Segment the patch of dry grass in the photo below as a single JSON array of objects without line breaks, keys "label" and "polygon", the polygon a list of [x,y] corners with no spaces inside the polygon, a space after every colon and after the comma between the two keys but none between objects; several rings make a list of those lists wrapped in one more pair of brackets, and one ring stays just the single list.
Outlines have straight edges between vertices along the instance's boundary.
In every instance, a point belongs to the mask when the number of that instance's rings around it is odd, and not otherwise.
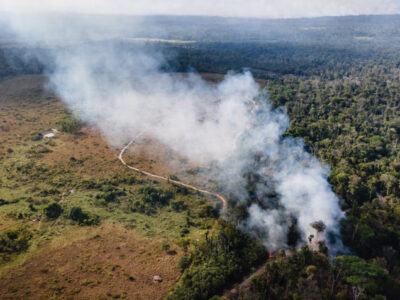
[{"label": "patch of dry grass", "polygon": [[[139,237],[119,224],[106,223],[98,227],[80,228],[54,240],[40,250],[26,257],[23,265],[10,267],[0,273],[0,289],[3,299],[27,298],[36,299],[49,299],[55,296],[65,299],[71,298],[78,299],[89,299],[115,297],[131,299],[160,299],[179,278],[181,271],[176,267],[180,252],[179,248],[174,248],[176,255],[171,255],[162,249],[160,240]],[[152,279],[154,275],[159,275],[164,280],[160,283],[154,283]]]},{"label": "patch of dry grass", "polygon": [[[0,294],[2,299],[47,299],[53,298],[72,299],[120,298],[137,299],[160,299],[179,278],[180,273],[176,266],[182,251],[178,244],[184,230],[185,239],[197,241],[203,238],[207,230],[214,222],[214,218],[198,217],[198,208],[207,204],[208,200],[196,194],[184,192],[176,192],[174,200],[183,202],[186,209],[176,211],[169,206],[158,208],[155,216],[131,211],[129,205],[140,198],[136,192],[143,184],[166,190],[173,188],[168,183],[156,182],[146,177],[136,174],[121,164],[117,158],[119,149],[110,148],[95,129],[84,127],[75,134],[58,132],[53,139],[37,139],[38,134],[57,127],[57,123],[67,110],[62,102],[44,90],[43,85],[45,81],[43,77],[35,75],[17,77],[0,83],[0,198],[8,203],[0,206],[0,231],[20,226],[27,226],[33,235],[29,249],[24,253],[12,257],[10,262],[0,265]],[[186,160],[155,141],[149,140],[127,154],[127,160],[138,164],[142,169],[158,172],[163,175],[183,174],[187,168],[197,168]],[[68,218],[69,209],[78,205],[85,211],[100,216],[101,225],[93,227],[79,226]],[[117,202],[99,206],[96,196],[102,193],[101,189],[115,182],[118,189],[127,191]],[[44,216],[43,210],[48,204],[58,202],[64,209],[63,215],[56,220],[50,220]],[[119,178],[132,176],[136,178],[134,183],[118,183]],[[99,184],[97,188],[86,188],[81,185],[84,180]],[[160,248],[163,242],[168,242],[174,251],[168,253]],[[164,280],[157,284],[152,281],[153,275],[160,275]],[[181,178],[190,180],[196,176]]]}]

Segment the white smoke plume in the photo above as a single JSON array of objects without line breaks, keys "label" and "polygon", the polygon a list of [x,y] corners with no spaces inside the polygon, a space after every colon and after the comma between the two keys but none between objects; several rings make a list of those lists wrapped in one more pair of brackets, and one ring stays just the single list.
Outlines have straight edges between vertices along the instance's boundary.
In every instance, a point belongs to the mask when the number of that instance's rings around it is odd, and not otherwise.
[{"label": "white smoke plume", "polygon": [[[274,251],[287,245],[287,232],[296,219],[301,243],[306,243],[308,235],[316,233],[310,223],[322,220],[328,229],[318,237],[319,241],[325,240],[334,249],[340,247],[340,240],[335,241],[328,237],[339,236],[338,223],[342,215],[338,202],[327,181],[329,170],[321,166],[317,159],[306,152],[302,140],[281,137],[290,124],[284,109],[274,109],[249,72],[238,74],[228,73],[223,81],[217,84],[209,84],[193,73],[186,77],[161,72],[165,60],[160,52],[124,42],[112,36],[103,37],[97,30],[95,35],[90,34],[82,27],[60,21],[56,24],[50,24],[44,15],[32,17],[26,16],[20,17],[13,16],[8,23],[20,39],[31,46],[46,45],[53,59],[48,81],[68,107],[87,123],[97,126],[112,145],[127,141],[143,131],[189,159],[205,165],[212,162],[217,165],[216,172],[222,189],[232,202],[244,203],[253,198],[249,211],[249,218],[239,226],[262,237],[268,250]],[[253,186],[253,192],[249,194],[249,181]]]}]

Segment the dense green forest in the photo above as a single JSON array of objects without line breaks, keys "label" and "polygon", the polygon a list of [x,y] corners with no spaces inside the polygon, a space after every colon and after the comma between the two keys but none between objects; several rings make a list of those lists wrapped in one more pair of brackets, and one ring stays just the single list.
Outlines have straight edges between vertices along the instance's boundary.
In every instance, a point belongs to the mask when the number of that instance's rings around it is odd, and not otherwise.
[{"label": "dense green forest", "polygon": [[[269,99],[276,107],[285,106],[291,119],[291,125],[285,135],[304,138],[309,151],[331,168],[330,183],[341,201],[342,208],[346,215],[341,224],[342,239],[348,250],[347,254],[331,259],[323,246],[319,251],[312,251],[306,247],[284,251],[267,261],[261,273],[254,275],[246,286],[236,285],[235,292],[225,296],[235,299],[400,299],[400,293],[400,43],[400,16],[372,17],[321,18],[313,20],[259,21],[227,19],[182,18],[175,21],[160,18],[147,30],[157,37],[196,41],[188,44],[153,43],[171,58],[166,68],[171,71],[196,70],[200,72],[221,73],[231,70],[251,69],[255,77],[266,80]],[[240,282],[243,276],[250,273],[267,258],[257,242],[237,230],[229,223],[221,222],[215,230],[193,249],[187,251],[180,261],[183,276],[168,295],[167,299],[208,299],[214,295],[222,295],[224,289],[233,287],[232,282]],[[5,77],[23,73],[40,73],[42,69],[39,62],[27,64],[14,51],[14,69],[9,63],[11,49],[0,52],[0,77]],[[168,36],[157,35],[157,24],[170,28]],[[232,215],[232,224],[245,213],[239,206]],[[146,30],[136,36],[149,36]]]},{"label": "dense green forest", "polygon": [[[238,297],[242,299],[381,299],[395,299],[399,297],[400,268],[400,63],[399,49],[396,43],[398,36],[392,31],[392,38],[361,43],[355,40],[346,42],[346,38],[338,37],[338,43],[319,43],[317,37],[312,44],[309,40],[279,42],[217,43],[212,42],[186,46],[178,51],[182,69],[189,66],[204,72],[223,72],[232,69],[240,71],[243,67],[249,68],[256,77],[266,79],[270,99],[276,107],[285,106],[291,119],[291,125],[286,134],[304,139],[310,151],[331,167],[330,181],[334,190],[339,197],[346,216],[341,225],[342,239],[354,256],[338,257],[333,264],[322,253],[311,253],[306,247],[293,255],[284,255],[266,264],[263,274],[254,277],[250,287],[243,289]],[[374,30],[390,33],[376,24]],[[347,31],[346,37],[357,26]]]}]

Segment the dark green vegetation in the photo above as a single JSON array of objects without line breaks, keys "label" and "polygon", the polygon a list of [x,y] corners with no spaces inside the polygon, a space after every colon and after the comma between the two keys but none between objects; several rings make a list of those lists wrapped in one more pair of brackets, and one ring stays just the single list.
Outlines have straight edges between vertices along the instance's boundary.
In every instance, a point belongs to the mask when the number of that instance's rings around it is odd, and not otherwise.
[{"label": "dark green vegetation", "polygon": [[141,200],[138,200],[133,203],[132,211],[138,211],[142,213],[151,214],[157,213],[156,212],[157,207],[168,205],[170,201],[173,197],[173,193],[170,191],[165,191],[148,186],[145,186],[141,188],[140,187],[139,192],[141,196]]},{"label": "dark green vegetation", "polygon": [[395,66],[366,64],[357,72],[349,73],[347,78],[340,78],[333,80],[310,78],[293,78],[271,83],[271,98],[276,105],[286,105],[292,118],[292,125],[288,131],[289,135],[303,137],[311,150],[322,160],[330,165],[332,169],[330,180],[335,191],[342,201],[342,206],[348,218],[343,222],[343,240],[363,258],[386,257],[389,269],[393,269],[398,275],[400,231],[400,160],[400,148],[398,144],[400,131],[400,84]]},{"label": "dark green vegetation", "polygon": [[61,206],[57,203],[53,203],[49,205],[44,209],[44,211],[47,217],[51,219],[55,219],[59,217],[63,211]]},{"label": "dark green vegetation", "polygon": [[[214,42],[200,43],[184,47],[179,53],[182,69],[190,65],[202,71],[213,72],[224,72],[230,69],[239,70],[244,67],[249,67],[258,78],[266,79],[271,102],[277,107],[285,105],[292,122],[286,135],[303,138],[308,149],[332,169],[329,179],[347,216],[341,225],[343,242],[360,258],[343,256],[333,264],[321,253],[310,253],[312,260],[299,265],[293,261],[299,256],[282,258],[267,264],[264,274],[252,288],[254,297],[258,296],[262,299],[325,299],[329,298],[348,299],[353,298],[368,299],[382,295],[390,299],[397,299],[399,295],[400,271],[400,97],[400,51],[397,24],[400,20],[398,16],[385,17],[330,19],[331,24],[324,19],[310,20],[314,27],[320,27],[317,33],[307,33],[307,37],[284,41],[285,34],[277,30],[278,38],[274,41],[245,41],[239,44]],[[309,269],[312,283],[307,283],[302,288],[302,277],[297,277],[302,268]],[[318,274],[314,276],[311,269],[321,259],[324,264],[317,266]],[[269,276],[278,276],[275,283],[270,283]],[[297,24],[300,29],[305,21],[299,20]],[[340,277],[335,278],[332,272],[340,272]],[[285,268],[291,265],[299,269]],[[335,288],[330,287],[336,279]],[[318,296],[318,289],[324,292]]]},{"label": "dark green vegetation", "polygon": [[22,252],[26,250],[29,246],[29,242],[32,237],[32,233],[26,228],[22,226],[10,229],[1,232],[0,237],[0,263],[10,260],[11,256]]},{"label": "dark green vegetation", "polygon": [[61,118],[62,119],[58,122],[58,126],[62,132],[70,133],[74,133],[78,131],[82,126],[81,122],[69,114],[65,114],[65,116]]},{"label": "dark green vegetation", "polygon": [[[182,258],[178,263],[183,272],[179,282],[166,297],[166,299],[207,299],[222,292],[224,288],[239,280],[250,271],[252,267],[264,261],[267,255],[263,246],[236,229],[234,225],[221,221],[215,229],[206,238],[206,240],[195,246],[195,250]],[[187,267],[191,264],[190,268]]]},{"label": "dark green vegetation", "polygon": [[356,256],[341,256],[337,257],[334,266],[326,256],[320,253],[310,251],[307,247],[303,247],[296,252],[288,255],[283,251],[274,259],[268,262],[265,266],[262,274],[252,277],[248,285],[242,288],[239,295],[236,295],[237,299],[317,299],[396,299],[400,291],[396,282],[387,275],[379,265],[379,261],[373,261],[371,264]]},{"label": "dark green vegetation", "polygon": [[[303,138],[308,149],[331,168],[330,182],[340,201],[347,218],[341,224],[342,238],[352,255],[343,255],[330,260],[323,246],[319,251],[312,251],[306,247],[275,255],[250,281],[235,285],[236,292],[226,293],[227,298],[247,299],[399,299],[400,267],[400,48],[400,16],[385,16],[381,17],[359,17],[269,21],[209,18],[155,18],[153,23],[135,36],[188,40],[197,42],[183,44],[161,43],[149,43],[150,48],[157,46],[172,58],[166,70],[183,71],[194,68],[201,72],[224,73],[231,69],[239,71],[248,67],[257,78],[265,79],[273,106],[285,106],[292,121],[286,135]],[[178,265],[183,272],[180,280],[166,297],[170,299],[207,299],[216,294],[220,295],[265,260],[265,253],[257,243],[231,225],[221,221],[213,228],[215,209],[205,200],[181,190],[147,181],[135,176],[110,174],[95,177],[81,176],[77,181],[75,172],[89,160],[86,156],[68,156],[67,168],[50,168],[38,161],[53,152],[56,146],[42,140],[38,131],[26,136],[27,144],[22,147],[8,146],[3,149],[2,181],[8,190],[18,187],[32,178],[34,182],[26,194],[13,197],[0,194],[0,204],[8,217],[17,220],[28,220],[38,217],[44,208],[48,214],[49,203],[60,202],[63,211],[58,218],[72,226],[96,224],[84,221],[93,218],[101,222],[108,218],[122,222],[128,228],[136,228],[146,231],[149,236],[160,234],[174,237],[185,253],[180,259]],[[5,77],[17,74],[41,72],[40,64],[24,65],[23,61],[16,59],[17,71],[12,71],[3,58],[0,76]],[[27,246],[30,235],[17,233],[17,238],[2,237],[7,251],[22,252]],[[69,116],[56,122],[64,132],[73,134],[80,129],[80,124]],[[61,202],[62,194],[75,187],[78,191],[69,196],[69,201]],[[161,231],[175,217],[180,218],[179,225]],[[189,238],[193,231],[198,233],[199,241]],[[32,160],[26,161],[17,159],[22,153]],[[242,207],[235,210],[240,215],[246,215]],[[129,21],[121,18],[121,24]],[[162,251],[169,252],[169,246]]]},{"label": "dark green vegetation", "polygon": [[82,225],[98,225],[99,223],[99,217],[97,216],[92,216],[88,214],[90,213],[83,212],[81,208],[79,207],[75,207],[71,208],[69,216],[70,219],[77,222]]}]

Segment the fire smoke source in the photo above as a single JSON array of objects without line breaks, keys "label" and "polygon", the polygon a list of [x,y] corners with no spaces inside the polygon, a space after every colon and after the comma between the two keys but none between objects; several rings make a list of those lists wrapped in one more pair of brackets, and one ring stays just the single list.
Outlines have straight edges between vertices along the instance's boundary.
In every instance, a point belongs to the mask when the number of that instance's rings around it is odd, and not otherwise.
[{"label": "fire smoke source", "polygon": [[[299,232],[299,243],[306,243],[308,235],[316,233],[310,223],[321,220],[325,223],[327,230],[318,236],[319,241],[325,240],[332,250],[341,248],[340,240],[327,237],[339,236],[338,223],[342,215],[338,202],[327,181],[329,170],[321,165],[316,158],[305,152],[303,140],[281,137],[290,124],[285,109],[273,109],[266,95],[262,94],[250,72],[228,73],[223,81],[217,84],[209,84],[193,73],[186,76],[172,75],[161,71],[166,61],[158,50],[151,50],[112,35],[104,36],[99,35],[99,30],[88,31],[85,26],[60,22],[50,24],[45,17],[19,17],[13,16],[8,23],[18,38],[29,46],[45,46],[51,60],[48,71],[49,83],[70,109],[86,122],[99,128],[110,144],[121,144],[145,130],[147,134],[167,145],[172,149],[194,161],[203,164],[217,164],[216,175],[223,189],[232,200],[244,204],[250,199],[258,199],[249,206],[249,218],[239,226],[260,236],[269,250],[273,251],[287,245],[287,232],[295,219]],[[252,182],[252,191],[249,195],[249,176],[257,179]],[[66,37],[62,42],[58,37]]]}]

